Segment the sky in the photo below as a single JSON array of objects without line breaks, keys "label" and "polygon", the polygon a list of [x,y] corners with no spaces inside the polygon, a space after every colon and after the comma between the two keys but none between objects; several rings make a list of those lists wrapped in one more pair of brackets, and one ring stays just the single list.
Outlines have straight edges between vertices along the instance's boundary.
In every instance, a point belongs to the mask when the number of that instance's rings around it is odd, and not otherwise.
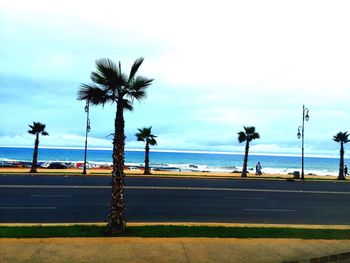
[{"label": "sky", "polygon": [[[310,120],[305,123],[305,155],[339,156],[339,145],[331,140],[338,131],[350,131],[350,5],[350,1],[297,1],[226,1],[222,0],[210,1],[179,0],[175,1],[150,0],[146,1],[79,1],[1,0],[0,8],[0,146],[34,146],[34,137],[27,133],[28,125],[35,121],[45,123],[49,136],[41,138],[40,147],[84,147],[86,115],[84,111],[85,103],[77,100],[77,93],[82,83],[91,83],[90,74],[95,68],[95,59],[109,58],[116,62],[121,61],[123,71],[128,73],[133,62],[141,56],[145,59],[137,74],[155,79],[145,100],[135,103],[134,112],[126,112],[126,149],[141,149],[145,146],[136,140],[137,128],[152,126],[152,131],[157,137],[157,150],[233,152],[240,153],[244,151],[244,145],[238,143],[237,134],[245,126],[254,126],[262,138],[251,143],[250,154],[301,154],[301,141],[296,137],[298,128],[302,124],[303,104],[309,109]],[[111,134],[114,129],[115,106],[90,108],[91,130],[88,141],[89,148],[111,148]],[[350,151],[350,147],[346,144],[346,151]]]}]

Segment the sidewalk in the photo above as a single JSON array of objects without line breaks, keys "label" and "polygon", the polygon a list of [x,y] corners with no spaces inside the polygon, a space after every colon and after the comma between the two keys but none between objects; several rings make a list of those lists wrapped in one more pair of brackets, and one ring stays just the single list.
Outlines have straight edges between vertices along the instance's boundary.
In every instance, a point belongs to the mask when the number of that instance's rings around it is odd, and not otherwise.
[{"label": "sidewalk", "polygon": [[[249,180],[276,180],[301,181],[298,179],[293,179],[293,175],[289,174],[268,174],[264,173],[261,175],[256,175],[253,173],[248,174],[248,177],[242,178],[239,172],[234,173],[230,172],[212,172],[194,171],[190,172],[182,171],[152,171],[151,177],[172,178],[189,178],[187,179],[195,178],[218,179],[226,179]],[[82,170],[77,168],[59,169],[54,169],[38,168],[38,173],[34,174],[29,174],[29,168],[0,168],[0,175],[7,175],[30,176],[80,176],[84,177],[97,176],[107,177],[111,176],[111,169],[102,169],[98,168],[94,169],[87,169],[87,176],[82,176]],[[305,178],[307,182],[309,178],[313,181],[332,181],[342,183],[349,181],[337,181],[337,176],[331,175],[324,175],[320,176],[314,175],[307,175]],[[143,175],[142,171],[129,170],[125,169],[124,172],[127,177],[142,177],[149,178],[151,175]]]},{"label": "sidewalk", "polygon": [[[210,262],[220,263],[225,262],[247,262],[251,263],[278,262],[350,262],[350,240],[312,240],[290,239],[245,239],[227,238],[223,239],[215,238],[120,238],[50,238],[12,239],[6,238],[0,239],[0,262],[6,263],[27,262],[121,262]],[[320,257],[329,256],[321,261]]]}]

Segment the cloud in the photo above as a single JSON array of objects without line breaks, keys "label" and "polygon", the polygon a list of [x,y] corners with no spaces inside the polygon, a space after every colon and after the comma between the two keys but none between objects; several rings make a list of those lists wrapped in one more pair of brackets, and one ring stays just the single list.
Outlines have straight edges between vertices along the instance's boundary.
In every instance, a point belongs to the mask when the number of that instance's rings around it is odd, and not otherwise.
[{"label": "cloud", "polygon": [[[296,139],[297,128],[301,123],[301,109],[303,102],[310,110],[310,120],[306,125],[307,149],[313,153],[326,153],[338,148],[331,140],[335,132],[349,130],[349,106],[350,38],[347,26],[350,22],[347,11],[350,5],[346,0],[333,3],[326,1],[184,1],[168,2],[152,0],[148,1],[61,1],[55,3],[37,0],[29,1],[5,0],[0,2],[0,33],[4,41],[0,41],[0,113],[3,118],[0,124],[0,145],[32,145],[32,138],[22,134],[33,120],[45,122],[52,137],[43,139],[43,144],[55,146],[79,146],[84,141],[85,115],[83,110],[84,102],[76,101],[76,94],[81,83],[89,83],[95,59],[102,57],[109,57],[122,62],[123,71],[127,72],[135,59],[140,56],[146,57],[139,74],[155,78],[154,84],[150,87],[148,99],[140,104],[136,103],[134,112],[126,114],[127,147],[143,147],[133,138],[137,128],[152,125],[159,138],[159,149],[188,149],[238,151],[243,147],[236,143],[236,133],[245,125],[254,125],[263,137],[251,147],[259,152],[297,152],[301,142]],[[110,140],[104,136],[113,132],[114,108],[106,104],[105,108],[91,107],[91,145],[98,147],[110,147]]]},{"label": "cloud", "polygon": [[[40,146],[51,147],[78,147],[83,148],[85,143],[85,136],[75,135],[77,134],[55,133],[49,133],[49,136],[40,136],[40,143],[39,148]],[[6,135],[0,136],[0,145],[3,146],[17,146],[15,147],[22,146],[29,147],[34,146],[34,136],[27,134],[22,134],[18,135],[12,135],[14,136]],[[110,138],[110,140],[103,138],[88,137],[88,146],[94,148],[100,148],[98,147],[107,148],[111,148],[112,143]]]}]

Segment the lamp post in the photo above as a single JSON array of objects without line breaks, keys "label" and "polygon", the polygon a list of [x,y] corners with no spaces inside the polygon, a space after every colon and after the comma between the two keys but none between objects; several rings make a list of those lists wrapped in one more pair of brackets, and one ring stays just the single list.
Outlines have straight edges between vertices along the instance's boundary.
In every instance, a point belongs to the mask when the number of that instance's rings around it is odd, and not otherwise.
[{"label": "lamp post", "polygon": [[[298,139],[302,138],[302,167],[301,176],[301,180],[304,180],[304,128],[305,120],[308,121],[309,119],[309,112],[308,108],[305,107],[305,105],[303,105],[303,112],[302,125],[298,127],[298,131],[297,135]],[[301,132],[300,130],[301,128]]]},{"label": "lamp post", "polygon": [[85,145],[84,160],[83,173],[81,174],[86,175],[86,167],[87,151],[87,138],[89,131],[90,133],[91,126],[90,128],[89,111],[89,100],[87,100],[85,108],[84,108],[87,115],[86,124],[86,128]]}]

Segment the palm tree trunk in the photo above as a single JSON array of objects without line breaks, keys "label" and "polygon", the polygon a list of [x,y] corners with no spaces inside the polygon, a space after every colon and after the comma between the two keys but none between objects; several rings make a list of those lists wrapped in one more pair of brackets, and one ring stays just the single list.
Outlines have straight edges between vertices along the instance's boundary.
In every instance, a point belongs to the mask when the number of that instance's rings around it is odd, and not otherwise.
[{"label": "palm tree trunk", "polygon": [[145,167],[144,174],[146,175],[150,175],[151,173],[150,174],[149,159],[149,150],[150,150],[148,141],[146,141],[145,152]]},{"label": "palm tree trunk", "polygon": [[341,180],[345,180],[344,171],[344,149],[343,142],[341,142],[340,155],[339,172],[338,178],[336,179]]},{"label": "palm tree trunk", "polygon": [[30,171],[30,173],[37,173],[37,165],[38,151],[39,139],[39,135],[37,132],[36,136],[34,148],[32,164]]},{"label": "palm tree trunk", "polygon": [[247,140],[246,142],[245,153],[243,165],[243,169],[242,172],[241,177],[247,177],[247,167],[248,159],[249,145],[249,141]]},{"label": "palm tree trunk", "polygon": [[125,232],[126,225],[126,221],[124,213],[124,152],[125,142],[124,125],[125,125],[123,113],[123,107],[121,102],[117,102],[117,108],[115,122],[115,130],[113,142],[113,158],[112,183],[112,195],[110,205],[111,210],[107,218],[107,227],[106,232],[111,235]]}]

